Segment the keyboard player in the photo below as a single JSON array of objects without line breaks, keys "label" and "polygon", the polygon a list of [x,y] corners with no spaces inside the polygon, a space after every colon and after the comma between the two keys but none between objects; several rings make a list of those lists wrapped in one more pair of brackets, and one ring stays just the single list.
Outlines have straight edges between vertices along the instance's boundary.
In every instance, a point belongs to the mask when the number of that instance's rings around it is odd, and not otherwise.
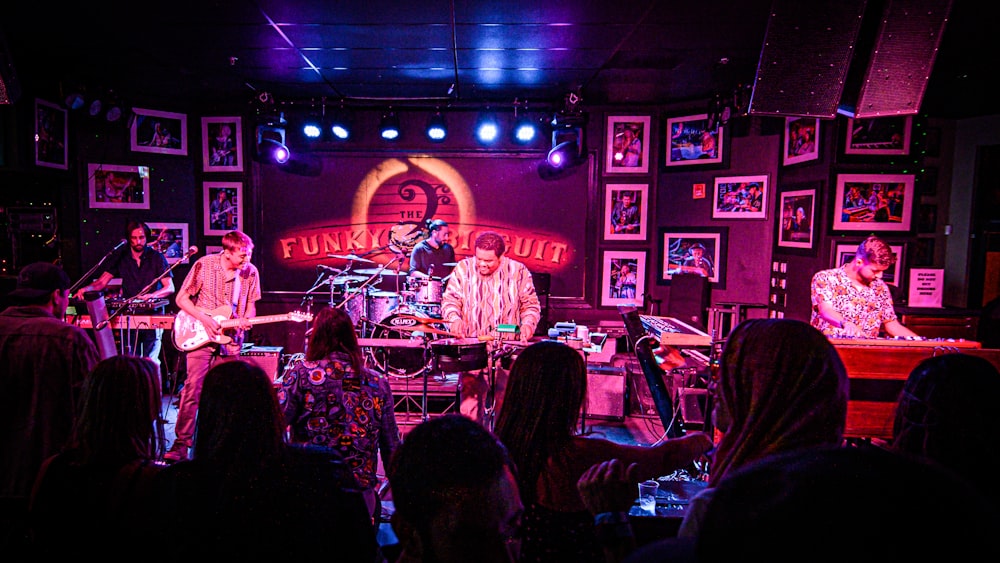
[{"label": "keyboard player", "polygon": [[[82,298],[84,293],[91,291],[103,291],[113,278],[122,278],[122,296],[126,303],[133,303],[132,307],[139,309],[146,315],[165,313],[165,305],[150,307],[142,306],[168,297],[176,292],[165,256],[147,244],[151,237],[150,228],[144,222],[130,221],[124,229],[128,244],[108,258],[105,269],[96,280],[81,288],[75,297]],[[148,357],[159,367],[163,329],[146,329],[138,325],[125,330],[120,330],[118,335],[126,353]],[[146,293],[139,296],[140,292],[163,275],[163,277]]]}]

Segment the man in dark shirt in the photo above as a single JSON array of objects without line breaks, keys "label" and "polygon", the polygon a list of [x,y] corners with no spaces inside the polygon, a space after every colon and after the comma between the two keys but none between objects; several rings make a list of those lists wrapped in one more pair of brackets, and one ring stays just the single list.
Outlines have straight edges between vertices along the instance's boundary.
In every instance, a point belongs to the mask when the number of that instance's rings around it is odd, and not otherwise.
[{"label": "man in dark shirt", "polygon": [[[453,246],[449,243],[450,237],[450,229],[448,223],[440,219],[428,222],[429,237],[416,245],[411,253],[410,260],[409,275],[417,277],[432,277],[443,278],[450,274],[454,266],[455,260],[455,254]],[[453,264],[446,267],[445,264]]]}]

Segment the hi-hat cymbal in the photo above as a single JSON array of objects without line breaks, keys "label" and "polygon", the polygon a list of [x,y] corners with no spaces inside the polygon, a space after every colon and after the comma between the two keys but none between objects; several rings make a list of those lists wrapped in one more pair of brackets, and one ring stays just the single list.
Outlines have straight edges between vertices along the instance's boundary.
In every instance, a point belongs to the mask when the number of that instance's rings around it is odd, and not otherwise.
[{"label": "hi-hat cymbal", "polygon": [[380,274],[383,276],[404,276],[409,274],[405,271],[397,271],[390,269],[386,269],[371,268],[367,269],[358,269],[353,271],[358,274],[369,275],[373,275]]},{"label": "hi-hat cymbal", "polygon": [[327,257],[336,258],[354,261],[370,263],[375,263],[374,261],[354,254],[341,255],[335,254],[328,254]]}]

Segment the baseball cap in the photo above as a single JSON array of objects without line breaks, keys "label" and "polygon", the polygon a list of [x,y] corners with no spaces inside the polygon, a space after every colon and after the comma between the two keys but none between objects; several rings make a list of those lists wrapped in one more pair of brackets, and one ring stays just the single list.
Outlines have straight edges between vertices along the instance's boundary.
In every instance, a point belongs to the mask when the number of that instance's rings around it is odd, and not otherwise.
[{"label": "baseball cap", "polygon": [[71,286],[71,281],[68,275],[60,268],[48,262],[35,262],[24,267],[18,275],[15,291],[10,292],[9,297],[34,299],[49,294],[55,290],[65,290]]}]

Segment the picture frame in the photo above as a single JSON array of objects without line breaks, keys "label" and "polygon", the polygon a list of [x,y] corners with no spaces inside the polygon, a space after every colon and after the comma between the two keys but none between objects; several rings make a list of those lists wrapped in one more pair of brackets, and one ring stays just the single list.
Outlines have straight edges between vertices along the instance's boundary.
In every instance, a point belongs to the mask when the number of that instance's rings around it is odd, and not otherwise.
[{"label": "picture frame", "polygon": [[[646,265],[646,251],[604,251],[602,258],[601,297],[601,306],[636,305],[641,307],[645,295]],[[627,273],[623,279],[622,266],[628,267]]]},{"label": "picture frame", "polygon": [[787,166],[818,160],[820,155],[820,119],[813,117],[786,117],[784,128],[782,159],[782,165]]},{"label": "picture frame", "polygon": [[[692,273],[705,276],[719,289],[725,289],[725,277],[728,236],[728,228],[680,227],[676,228],[659,228],[658,233],[658,271],[657,282],[662,285],[668,285],[674,274],[685,273]],[[702,246],[701,256],[697,255],[696,246]],[[704,263],[698,263],[707,259],[708,270],[706,272]]]},{"label": "picture frame", "polygon": [[[648,220],[650,204],[648,198],[649,184],[607,184],[605,188],[604,240],[610,241],[621,240],[646,240],[648,235]],[[628,204],[624,203],[628,197]]]},{"label": "picture frame", "polygon": [[149,166],[130,166],[95,163],[88,163],[88,200],[90,208],[121,209],[150,209],[150,177]]},{"label": "picture frame", "polygon": [[715,177],[712,215],[713,219],[766,219],[768,204],[768,175]]},{"label": "picture frame", "polygon": [[[901,277],[903,272],[903,263],[905,259],[906,243],[889,243],[890,248],[897,258],[893,268],[884,272],[882,279],[887,283],[895,285],[898,289],[902,287],[903,278]],[[854,259],[857,249],[862,240],[851,242],[834,243],[833,248],[833,255],[831,258],[831,268],[837,268]]]},{"label": "picture frame", "polygon": [[175,263],[184,259],[186,251],[190,246],[188,223],[152,222],[147,222],[147,226],[150,228],[151,234],[149,245],[163,254],[169,264]]},{"label": "picture frame", "polygon": [[844,150],[844,155],[909,155],[910,149],[912,122],[912,115],[868,118],[847,118],[847,125]]},{"label": "picture frame", "polygon": [[242,125],[242,118],[237,116],[231,117],[201,117],[203,172],[242,172],[244,168],[244,159]]},{"label": "picture frame", "polygon": [[724,162],[725,151],[725,142],[724,127],[718,125],[713,131],[709,131],[708,114],[699,114],[667,118],[665,129],[665,145],[664,166],[669,167],[678,167],[702,165],[720,165]]},{"label": "picture frame", "polygon": [[608,116],[607,120],[605,156],[605,174],[647,174],[649,170],[649,154],[651,117],[647,116]]},{"label": "picture frame", "polygon": [[243,230],[243,182],[203,182],[203,224],[204,234],[208,236],[223,235],[233,230]]},{"label": "picture frame", "polygon": [[907,232],[911,230],[915,195],[913,174],[838,174],[834,197],[832,229],[836,231],[874,231]]},{"label": "picture frame", "polygon": [[778,207],[781,220],[777,222],[778,230],[776,238],[778,247],[805,249],[812,249],[815,241],[815,219],[817,188],[790,190],[780,192]]},{"label": "picture frame", "polygon": [[34,135],[35,165],[39,166],[63,170],[68,170],[68,112],[56,104],[35,98],[35,126]]},{"label": "picture frame", "polygon": [[132,151],[183,156],[188,155],[188,141],[187,118],[186,114],[139,108],[133,108],[134,119],[130,122],[130,146]]}]

